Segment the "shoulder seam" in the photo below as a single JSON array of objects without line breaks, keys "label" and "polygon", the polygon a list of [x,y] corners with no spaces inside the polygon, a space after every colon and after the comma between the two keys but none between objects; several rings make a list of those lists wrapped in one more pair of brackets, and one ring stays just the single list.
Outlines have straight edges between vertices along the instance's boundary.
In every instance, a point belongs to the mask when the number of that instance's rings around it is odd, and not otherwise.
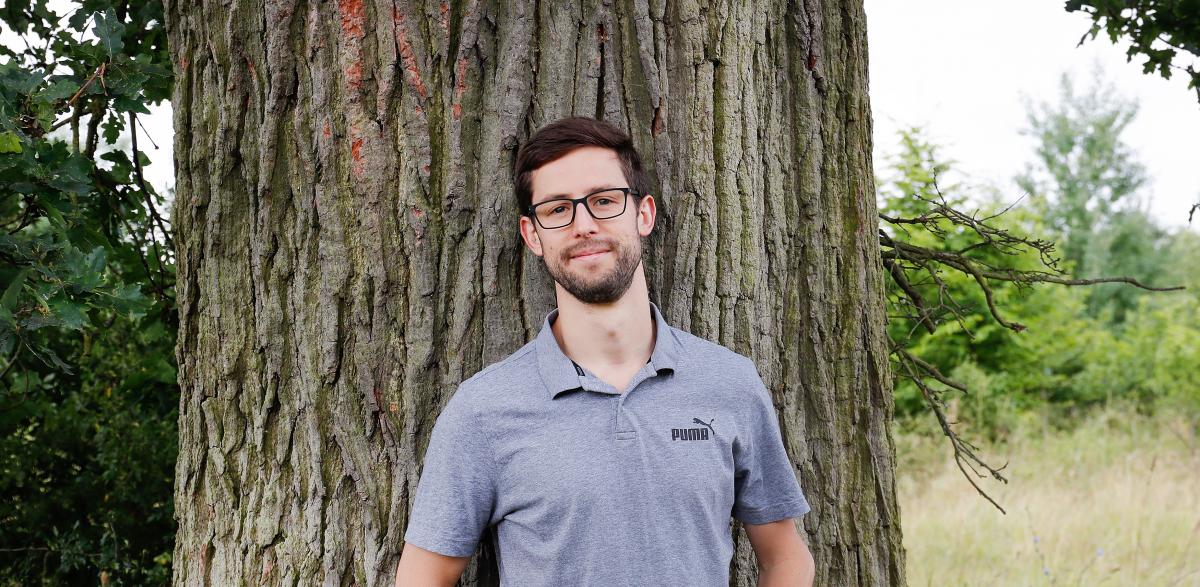
[{"label": "shoulder seam", "polygon": [[518,359],[520,359],[534,350],[533,345],[525,345],[523,349],[519,349],[507,357],[484,368],[467,379],[464,383],[483,376]]}]

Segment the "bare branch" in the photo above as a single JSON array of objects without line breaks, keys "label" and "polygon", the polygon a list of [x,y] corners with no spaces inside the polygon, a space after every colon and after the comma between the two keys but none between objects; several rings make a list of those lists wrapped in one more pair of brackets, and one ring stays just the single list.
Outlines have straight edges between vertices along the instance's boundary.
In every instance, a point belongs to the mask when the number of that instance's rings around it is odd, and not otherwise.
[{"label": "bare branch", "polygon": [[[952,427],[945,413],[945,406],[935,390],[928,386],[917,370],[920,366],[919,359],[898,347],[892,347],[901,365],[920,390],[925,401],[932,409],[944,435],[950,440],[953,449],[956,464],[975,490],[1002,513],[1008,513],[1000,505],[979,486],[974,477],[986,477],[974,467],[980,466],[993,478],[1006,484],[1009,480],[1000,472],[1007,467],[1007,462],[998,468],[991,467],[976,454],[977,447],[959,437]],[[968,474],[968,466],[973,474]]]}]

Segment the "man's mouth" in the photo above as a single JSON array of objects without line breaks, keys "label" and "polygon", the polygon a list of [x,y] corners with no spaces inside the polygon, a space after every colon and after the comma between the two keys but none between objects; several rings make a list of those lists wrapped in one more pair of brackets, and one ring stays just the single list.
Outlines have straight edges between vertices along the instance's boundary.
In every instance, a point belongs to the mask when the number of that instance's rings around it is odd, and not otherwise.
[{"label": "man's mouth", "polygon": [[572,260],[586,260],[598,258],[604,254],[610,252],[606,249],[602,250],[592,251],[577,254],[571,257]]}]

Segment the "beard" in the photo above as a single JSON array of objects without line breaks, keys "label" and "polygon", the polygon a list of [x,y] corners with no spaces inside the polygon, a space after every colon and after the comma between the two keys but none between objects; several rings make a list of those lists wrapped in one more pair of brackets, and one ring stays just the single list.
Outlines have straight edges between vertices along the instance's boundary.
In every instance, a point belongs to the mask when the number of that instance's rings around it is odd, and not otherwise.
[{"label": "beard", "polygon": [[[603,304],[615,302],[621,298],[631,285],[636,270],[641,260],[641,238],[634,240],[632,244],[624,243],[620,240],[595,238],[565,250],[559,255],[557,263],[546,261],[546,268],[554,280],[576,298],[582,302],[590,304]],[[572,256],[585,248],[592,247],[598,244],[609,249],[615,260],[614,266],[610,270],[596,274],[582,274],[567,268]]]}]

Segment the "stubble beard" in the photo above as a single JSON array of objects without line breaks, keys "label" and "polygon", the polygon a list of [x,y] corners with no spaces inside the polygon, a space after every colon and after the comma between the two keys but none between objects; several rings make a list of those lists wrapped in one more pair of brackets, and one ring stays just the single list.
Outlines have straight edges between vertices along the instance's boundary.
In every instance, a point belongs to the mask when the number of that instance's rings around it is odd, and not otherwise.
[{"label": "stubble beard", "polygon": [[[557,263],[546,262],[546,267],[553,279],[573,296],[582,302],[590,304],[607,304],[619,300],[631,286],[635,272],[641,260],[641,239],[635,239],[632,245],[616,239],[593,239],[583,246],[573,247],[562,252]],[[604,244],[615,257],[615,263],[612,269],[600,276],[581,275],[577,272],[566,268],[570,261],[570,257],[585,246],[591,246],[599,243]]]}]

